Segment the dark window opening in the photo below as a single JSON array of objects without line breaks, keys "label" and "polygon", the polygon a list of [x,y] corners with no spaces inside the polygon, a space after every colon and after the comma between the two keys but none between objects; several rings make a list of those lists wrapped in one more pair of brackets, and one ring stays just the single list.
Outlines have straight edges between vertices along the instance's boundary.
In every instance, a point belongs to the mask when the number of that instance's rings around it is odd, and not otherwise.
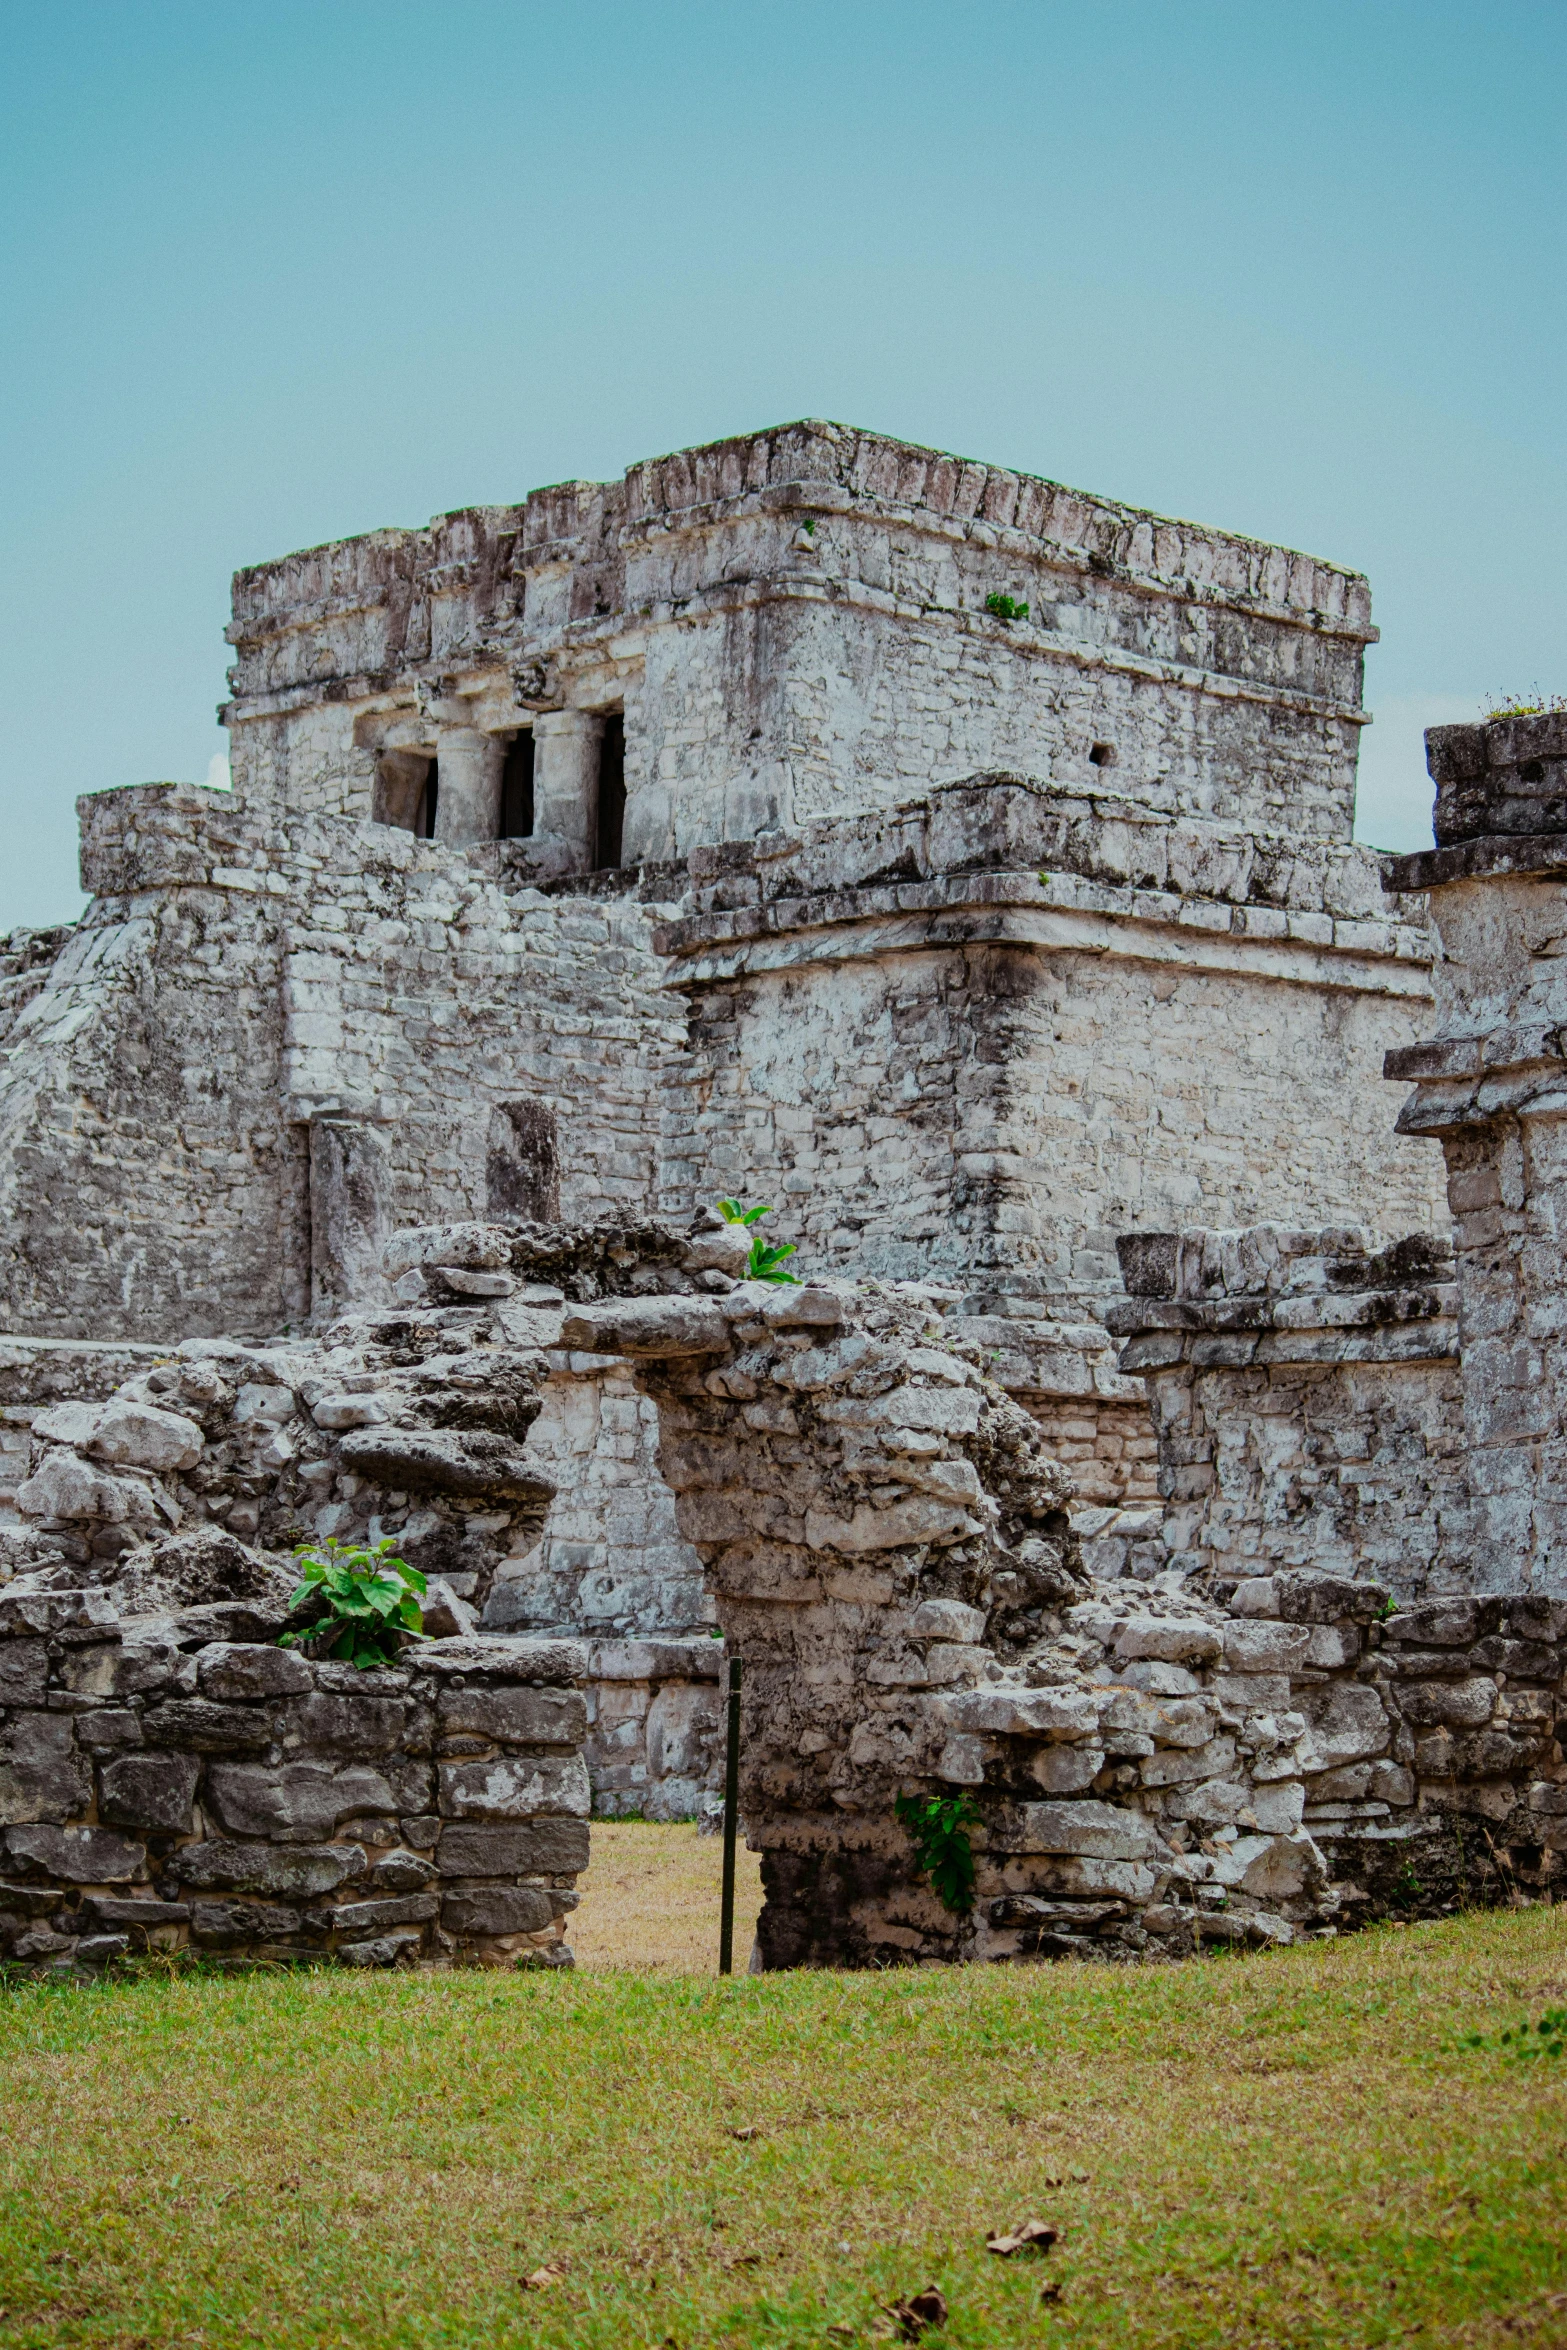
[{"label": "dark window opening", "polygon": [[624,815],[626,799],[624,717],[619,712],[606,717],[600,750],[597,798],[597,841],[596,864],[599,869],[619,867],[622,862]]},{"label": "dark window opening", "polygon": [[428,762],[413,829],[417,837],[428,840],[435,839],[439,788],[439,773],[438,760],[432,757]]},{"label": "dark window opening", "polygon": [[1092,745],[1089,756],[1091,763],[1099,767],[1113,766],[1116,762],[1116,754],[1114,745],[1107,742],[1097,742]]},{"label": "dark window opening", "polygon": [[489,1123],[486,1158],[486,1211],[493,1216],[520,1217],[542,1223],[556,1222],[559,1215],[560,1168],[556,1116],[551,1106],[532,1099],[505,1103],[494,1110]]},{"label": "dark window opening", "polygon": [[503,839],[524,839],[533,836],[535,825],[534,782],[535,764],[535,745],[532,731],[523,731],[513,740],[507,749],[503,770],[499,837]]}]

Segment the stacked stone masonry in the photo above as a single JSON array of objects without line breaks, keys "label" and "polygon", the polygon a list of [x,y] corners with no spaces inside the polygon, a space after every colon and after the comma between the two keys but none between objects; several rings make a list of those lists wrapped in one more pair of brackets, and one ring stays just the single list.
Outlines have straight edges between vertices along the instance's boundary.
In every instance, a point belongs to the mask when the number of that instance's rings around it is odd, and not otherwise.
[{"label": "stacked stone masonry", "polygon": [[[1330,565],[837,427],[807,423],[258,567],[235,578],[232,795],[147,785],[81,802],[87,915],[0,949],[0,1548],[15,1604],[61,1610],[39,1712],[85,1720],[100,1701],[60,1679],[70,1631],[277,1606],[296,1540],[388,1534],[432,1575],[432,1647],[404,1660],[407,1770],[444,1768],[438,1652],[551,1656],[574,1730],[550,1753],[602,1811],[710,1812],[724,1654],[748,1665],[746,1815],[768,1882],[759,1961],[1173,1951],[1552,1884],[1561,1846],[1555,1708],[1567,1587],[1567,1408],[1560,1375],[1567,737],[1550,714],[1432,734],[1437,848],[1384,866],[1350,839],[1367,587]],[[940,1786],[974,1792],[981,1898],[969,1921],[935,1905],[891,1800]],[[768,1199],[807,1286],[757,1292],[710,1202]],[[318,1841],[419,1854],[400,1798]],[[173,1641],[199,1699],[206,1648],[284,1653],[213,1619]],[[212,1843],[231,1757],[201,1763],[183,1846]],[[109,1832],[94,1761],[73,1814],[14,1826]],[[438,1912],[408,1923],[423,1957],[479,1955]],[[165,1460],[135,1456],[162,1414],[195,1432]],[[571,1868],[536,1941],[557,1948]],[[531,1759],[497,1732],[484,1768]]]},{"label": "stacked stone masonry", "polygon": [[1112,1330],[1126,1338],[1120,1365],[1146,1381],[1158,1434],[1163,1544],[1171,1561],[1216,1590],[1257,1575],[1313,1567],[1342,1576],[1373,1579],[1403,1600],[1470,1588],[1455,1266],[1450,1245],[1416,1234],[1383,1249],[1360,1230],[1260,1228],[1127,1236],[1120,1247],[1130,1298],[1107,1317]]}]

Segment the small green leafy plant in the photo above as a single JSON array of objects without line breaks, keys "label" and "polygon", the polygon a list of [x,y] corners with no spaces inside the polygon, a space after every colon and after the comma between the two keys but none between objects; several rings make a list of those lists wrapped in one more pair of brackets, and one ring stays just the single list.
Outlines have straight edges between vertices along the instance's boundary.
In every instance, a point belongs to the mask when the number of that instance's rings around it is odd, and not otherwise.
[{"label": "small green leafy plant", "polygon": [[812,537],[816,534],[817,526],[816,519],[807,517],[802,523],[801,527],[805,534]]},{"label": "small green leafy plant", "polygon": [[427,1588],[426,1576],[393,1554],[393,1538],[385,1536],[371,1548],[342,1545],[332,1539],[297,1550],[302,1580],[291,1598],[294,1609],[312,1603],[311,1621],[280,1636],[279,1646],[312,1648],[319,1654],[366,1670],[395,1662],[404,1640],[424,1638],[420,1597]]},{"label": "small green leafy plant", "polygon": [[1567,2050],[1567,2007],[1546,2009],[1534,2025],[1526,2019],[1517,2026],[1503,2029],[1495,2036],[1494,2043],[1483,2034],[1472,2032],[1462,2035],[1457,2044],[1460,2049],[1482,2049],[1495,2044],[1509,2062],[1522,2063],[1561,2058]]},{"label": "small green leafy plant", "polygon": [[972,1796],[964,1792],[953,1796],[931,1797],[900,1795],[895,1802],[895,1813],[914,1841],[920,1870],[929,1880],[945,1908],[956,1914],[967,1915],[973,1910],[975,1865],[969,1831],[981,1818]]},{"label": "small green leafy plant", "polygon": [[1029,617],[1030,607],[1028,601],[1019,601],[1004,593],[993,591],[985,598],[985,610],[998,618],[1009,621],[1025,620]]},{"label": "small green leafy plant", "polygon": [[[799,1285],[797,1275],[782,1269],[786,1259],[796,1253],[795,1244],[785,1243],[771,1244],[752,1231],[751,1254],[746,1277],[752,1280]],[[720,1197],[716,1203],[726,1222],[752,1228],[764,1216],[772,1212],[770,1205],[744,1206],[737,1200]]]}]

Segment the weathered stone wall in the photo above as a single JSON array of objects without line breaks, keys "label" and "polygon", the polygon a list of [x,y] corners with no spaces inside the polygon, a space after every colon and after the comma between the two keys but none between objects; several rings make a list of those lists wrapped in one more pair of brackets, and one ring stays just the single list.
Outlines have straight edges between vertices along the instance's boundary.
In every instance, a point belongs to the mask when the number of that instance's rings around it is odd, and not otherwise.
[{"label": "weathered stone wall", "polygon": [[721,1686],[726,1654],[719,1638],[710,1633],[683,1638],[648,1638],[594,1641],[588,1648],[588,1724],[584,1755],[592,1784],[594,1816],[697,1821],[711,1829],[721,1820],[724,1761],[724,1719]]},{"label": "weathered stone wall", "polygon": [[[626,713],[628,860],[661,859],[838,811],[882,806],[926,785],[999,763],[1086,784],[1112,763],[1134,793],[1165,809],[1248,815],[1313,840],[1349,840],[1364,646],[1373,636],[1365,580],[1307,557],[1146,514],[1019,475],[827,424],[804,423],[638,465],[618,484],[560,484],[515,504],[438,517],[425,531],[383,531],[241,571],[234,582],[235,699],[229,710],[237,784],[260,800],[346,816],[373,812],[377,759],[387,748],[433,753],[468,794],[489,745],[533,725],[541,759],[541,805],[566,807],[586,728],[608,708]],[[991,594],[1029,602],[1027,619],[1003,620],[985,608]]]},{"label": "weathered stone wall", "polygon": [[12,1588],[0,1593],[0,1792],[5,1878],[0,1884],[0,1956],[36,1970],[89,1970],[129,1951],[189,1949],[216,1961],[335,1959],[351,1965],[570,1963],[564,1927],[588,1853],[582,1650],[569,1644],[447,1638],[412,1650],[401,1667],[370,1672],[309,1660],[267,1642],[282,1612],[233,1603],[122,1618],[101,1590]]},{"label": "weathered stone wall", "polygon": [[[529,1433],[529,1453],[558,1489],[536,1551],[503,1567],[486,1604],[485,1629],[580,1635],[597,1641],[706,1635],[714,1620],[698,1556],[678,1532],[673,1497],[657,1469],[657,1411],[636,1386],[633,1367],[552,1347],[540,1415]],[[561,1294],[552,1327],[557,1330],[566,1299]]]},{"label": "weathered stone wall", "polygon": [[1437,786],[1435,850],[1388,862],[1390,889],[1426,888],[1440,951],[1435,969],[1437,1037],[1388,1052],[1387,1075],[1417,1082],[1398,1119],[1401,1132],[1440,1143],[1445,1160],[1462,1306],[1466,1474],[1473,1507],[1462,1564],[1477,1590],[1567,1597],[1567,1386],[1562,1339],[1567,1317],[1567,989],[1567,723],[1559,713],[1430,732],[1427,757]]},{"label": "weathered stone wall", "polygon": [[[11,1329],[51,1336],[162,1338],[170,1332],[263,1335],[378,1298],[380,1246],[394,1228],[435,1212],[587,1213],[652,1197],[659,1070],[679,1041],[638,910],[619,902],[552,902],[525,888],[509,897],[463,860],[392,829],[298,819],[263,825],[222,794],[145,786],[84,801],[83,871],[96,900],[13,1025],[0,1062],[0,1298]],[[510,1114],[518,1107],[534,1122],[530,1139]]]},{"label": "weathered stone wall", "polygon": [[[147,1939],[248,1956],[338,1955],[352,1962],[560,1960],[575,1873],[586,1863],[585,1651],[579,1643],[478,1638],[472,1629],[502,1558],[533,1548],[553,1488],[523,1451],[548,1366],[518,1335],[528,1292],[492,1273],[455,1280],[406,1243],[391,1276],[422,1292],[393,1313],[340,1323],[320,1341],[188,1340],[101,1399],[76,1396],[34,1410],[16,1530],[0,1534],[1,1810],[13,1885],[0,1899],[11,1955],[25,1963],[89,1966]],[[313,1536],[373,1542],[385,1535],[430,1576],[424,1624],[434,1637],[380,1672],[306,1660],[273,1644],[289,1617],[293,1545]]]},{"label": "weathered stone wall", "polygon": [[[730,1227],[680,1235],[623,1222],[580,1233],[478,1222],[406,1232],[387,1251],[386,1279],[422,1295],[292,1346],[196,1340],[103,1403],[64,1403],[38,1416],[4,1608],[65,1611],[25,1625],[48,1672],[21,1685],[12,1754],[17,1947],[30,1963],[89,1964],[138,1919],[104,1902],[170,1899],[139,1921],[224,1947],[508,1958],[556,1948],[576,1866],[561,1840],[588,1809],[580,1646],[472,1635],[467,1610],[536,1557],[548,1485],[526,1448],[548,1364],[518,1342],[525,1314],[567,1350],[630,1366],[659,1416],[661,1466],[746,1681],[742,1808],[766,1887],[757,1964],[1182,1953],[1217,1939],[1286,1941],[1370,1914],[1415,1913],[1556,1884],[1567,1839],[1567,1769],[1555,1732],[1567,1606],[1535,1599],[1433,1600],[1391,1614],[1384,1584],[1309,1568],[1198,1584],[1129,1550],[1119,1577],[1090,1575],[1066,1513],[1069,1482],[928,1287],[737,1281],[745,1244]],[[432,1646],[412,1653],[382,1690],[262,1646],[287,1589],[279,1553],[309,1507],[317,1534],[380,1535],[432,1568]],[[592,1725],[609,1808],[647,1810],[647,1768],[700,1811],[716,1742],[719,1645],[705,1641],[600,1644]],[[977,1880],[972,1913],[942,1908],[895,1808],[899,1794],[970,1793]],[[1307,1295],[1314,1329],[1334,1327],[1322,1300],[1413,1295],[1333,1281],[1353,1251],[1319,1252],[1320,1289],[1302,1280],[1305,1251],[1245,1236],[1285,1277],[1247,1293],[1276,1330]],[[1174,1252],[1174,1286],[1231,1290],[1228,1241]],[[111,1809],[176,1801],[189,1780],[194,1840]],[[72,1738],[111,1759],[39,1793]],[[103,1651],[70,1707],[75,1650]],[[40,1873],[72,1862],[90,1903]],[[335,1883],[287,1874],[305,1849]],[[524,1813],[548,1843],[502,1839]],[[1400,1321],[1360,1305],[1353,1330]],[[291,1706],[312,1726],[291,1752]]]},{"label": "weathered stone wall", "polygon": [[1219,1223],[1278,1212],[1317,1222],[1351,1199],[1376,1199],[1397,1223],[1428,1231],[1446,1224],[1433,1158],[1395,1136],[1381,1063],[1389,1036],[1414,1034],[1429,1004],[1424,930],[1378,914],[1375,862],[1365,852],[1162,818],[1148,807],[991,776],[867,820],[693,858],[693,889],[656,939],[691,1006],[691,1071],[670,1094],[660,1168],[663,1211],[684,1216],[712,1181],[773,1201],[804,1262],[835,1273],[944,1280],[996,1375],[1040,1417],[1093,1504],[1132,1504],[1148,1496],[1153,1437],[1139,1385],[1120,1373],[1100,1318],[1117,1293],[1115,1233],[1200,1215]]},{"label": "weathered stone wall", "polygon": [[[1555,1731],[1567,1608],[1533,1601],[1438,1601],[1394,1611],[1385,1586],[1309,1567],[1223,1582],[1231,1604],[1203,1597],[1181,1564],[1138,1581],[1088,1576],[1063,1509],[1069,1488],[1032,1428],[918,1287],[822,1284],[790,1292],[747,1283],[712,1297],[608,1300],[568,1315],[565,1338],[641,1361],[683,1530],[705,1559],[726,1638],[747,1675],[742,1795],[748,1839],[764,1856],[759,1964],[1180,1953],[1213,1941],[1286,1941],[1373,1915],[1416,1914],[1556,1884],[1567,1845],[1567,1769]],[[898,1793],[972,1792],[977,1874],[973,1915],[959,1918],[935,1901],[894,1812]]]},{"label": "weathered stone wall", "polygon": [[1416,1234],[1386,1248],[1355,1228],[1301,1231],[1266,1225],[1243,1230],[1142,1234],[1122,1240],[1121,1259],[1131,1298],[1109,1311],[1109,1328],[1125,1339],[1121,1368],[1147,1382],[1158,1441],[1163,1540],[1172,1565],[1221,1593],[1243,1578],[1308,1567],[1380,1586],[1403,1602],[1472,1588],[1454,1268],[1450,1245]]},{"label": "weathered stone wall", "polygon": [[558,1489],[535,1550],[506,1563],[490,1591],[483,1618],[484,1629],[582,1636],[588,1643],[586,1756],[597,1815],[669,1819],[708,1818],[721,1799],[722,1757],[716,1689],[723,1654],[699,1556],[678,1532],[674,1499],[657,1466],[657,1410],[637,1388],[633,1366],[552,1347],[540,1416],[529,1433],[529,1452]]}]

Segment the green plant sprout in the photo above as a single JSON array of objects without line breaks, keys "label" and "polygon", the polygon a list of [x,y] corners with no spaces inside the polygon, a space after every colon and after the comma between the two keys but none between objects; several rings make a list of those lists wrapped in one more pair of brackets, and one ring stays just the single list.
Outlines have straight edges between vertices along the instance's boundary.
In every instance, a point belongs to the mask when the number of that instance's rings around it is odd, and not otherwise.
[{"label": "green plant sprout", "polygon": [[343,1545],[330,1539],[319,1545],[304,1545],[297,1551],[302,1579],[291,1599],[292,1608],[312,1601],[314,1612],[309,1623],[281,1635],[277,1645],[312,1649],[363,1670],[394,1663],[405,1640],[424,1638],[420,1597],[427,1588],[427,1577],[393,1554],[393,1540],[388,1535],[371,1547]]},{"label": "green plant sprout", "polygon": [[[751,1241],[751,1251],[746,1278],[774,1283],[799,1285],[797,1275],[781,1269],[785,1260],[797,1252],[793,1243],[770,1244],[753,1231]],[[719,1197],[716,1204],[726,1222],[750,1228],[773,1210],[766,1204],[747,1207],[737,1200]]]},{"label": "green plant sprout", "polygon": [[1555,715],[1567,712],[1567,698],[1559,694],[1547,696],[1537,685],[1530,694],[1498,699],[1486,707],[1484,716],[1487,721],[1520,718],[1538,715]]},{"label": "green plant sprout", "polygon": [[815,518],[807,517],[800,526],[807,535],[814,537],[817,529],[817,524]]},{"label": "green plant sprout", "polygon": [[952,1797],[926,1797],[899,1795],[894,1803],[895,1815],[908,1831],[916,1847],[919,1869],[929,1880],[944,1907],[955,1914],[966,1915],[973,1911],[975,1866],[969,1829],[979,1823],[980,1815],[971,1795],[964,1791]]},{"label": "green plant sprout", "polygon": [[1009,595],[994,590],[985,597],[985,610],[998,618],[1008,621],[1025,620],[1029,617],[1030,607],[1028,602],[1015,600]]}]

